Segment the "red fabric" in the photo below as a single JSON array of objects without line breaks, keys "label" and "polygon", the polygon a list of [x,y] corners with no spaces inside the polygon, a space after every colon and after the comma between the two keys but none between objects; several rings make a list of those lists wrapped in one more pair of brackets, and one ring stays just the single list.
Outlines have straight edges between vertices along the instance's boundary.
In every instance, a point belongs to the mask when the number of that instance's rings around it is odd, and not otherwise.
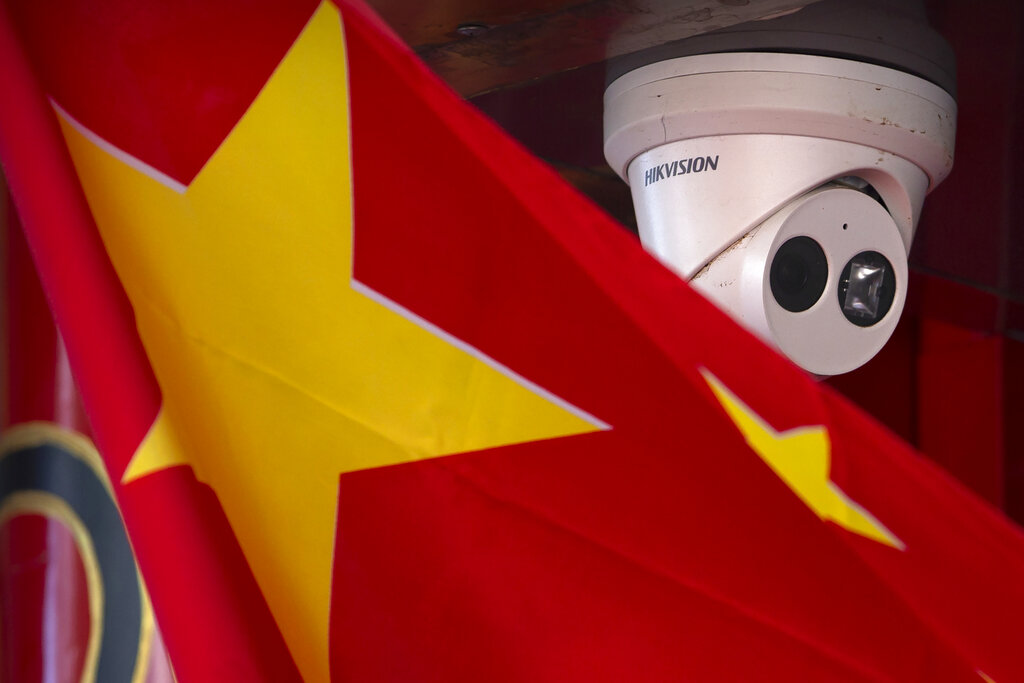
[{"label": "red fabric", "polygon": [[22,233],[14,206],[8,203],[4,225],[0,227],[3,303],[0,312],[4,317],[2,329],[4,333],[0,348],[5,356],[0,362],[0,366],[4,371],[0,383],[0,428],[26,421],[53,419],[55,403],[55,365],[58,342],[50,311],[37,277]]},{"label": "red fabric", "polygon": [[288,683],[302,680],[214,493],[205,485],[196,480],[191,469],[178,466],[119,489],[120,501],[140,567],[152,594],[155,614],[162,632],[177,680],[181,683],[232,681]]},{"label": "red fabric", "polygon": [[[122,510],[180,681],[298,681],[295,667],[215,497],[188,472],[172,471],[159,478],[127,488],[118,485],[123,470],[158,413],[160,393],[134,325],[134,315],[106,255],[78,183],[52,111],[15,36],[4,5],[0,4],[0,92],[5,93],[5,105],[0,108],[0,159],[57,325],[66,343],[72,367],[93,429],[94,439],[111,474]],[[67,65],[81,65],[62,52],[50,57]]]},{"label": "red fabric", "polygon": [[0,644],[0,679],[12,683],[29,683],[48,680],[81,680],[90,634],[89,594],[84,565],[72,532],[57,519],[37,514],[19,514],[0,523],[0,604],[4,605],[0,618],[0,631],[5,635]]},{"label": "red fabric", "polygon": [[184,184],[188,184],[249,105],[318,3],[314,0],[247,0],[243,2],[208,2],[204,0],[161,2],[50,0],[11,0],[8,4],[13,22],[23,36],[32,37],[25,45],[48,96],[74,115],[78,121],[118,147]]},{"label": "red fabric", "polygon": [[62,140],[54,115],[37,83],[8,21],[0,21],[0,92],[5,93],[6,105],[0,108],[0,155],[12,196],[26,231],[30,248],[59,329],[76,342],[68,344],[69,357],[83,394],[88,394],[87,407],[92,424],[97,425],[96,440],[116,475],[121,472],[151,423],[159,404],[158,390],[134,327],[134,315],[97,237],[90,214]]},{"label": "red fabric", "polygon": [[[978,667],[998,681],[1024,680],[1020,657],[1024,541],[1014,527],[841,400],[754,340],[645,254],[622,230],[445,88],[359,3],[341,2],[349,51],[357,279],[613,426],[610,431],[349,474],[340,478],[331,633],[332,672],[340,680],[972,680]],[[162,11],[126,10],[125,21],[92,21],[76,10],[86,36],[108,43],[88,59],[77,59],[79,39],[55,39],[48,14],[20,2],[16,16],[46,91],[94,131],[173,177],[187,182],[251,100],[312,9],[282,3],[274,10],[224,1],[184,7],[181,22]],[[155,416],[160,400],[124,297],[98,242],[46,104],[9,33],[0,34],[0,88],[18,105],[0,108],[0,152],[104,455],[116,478]],[[118,492],[180,680],[296,680],[294,669],[214,495],[179,467],[146,478]],[[824,424],[833,443],[832,480],[907,543],[904,552],[869,541],[818,519],[744,443],[697,371],[708,368],[778,430]]]},{"label": "red fabric", "polygon": [[[1024,676],[1012,653],[1021,628],[1008,604],[1024,604],[1019,572],[1024,565],[1020,532],[838,398],[756,342],[640,251],[626,234],[433,80],[422,65],[353,11],[346,21],[351,76],[355,207],[356,233],[355,277],[614,426],[612,432],[343,476],[340,485],[332,650],[334,671],[357,680],[567,680],[674,680],[842,680],[892,677],[905,680],[975,680],[977,667],[1000,680]],[[822,523],[763,465],[751,462],[742,441],[711,398],[696,368],[707,367],[779,430],[824,423],[833,441],[832,480],[887,523],[909,548],[903,553]],[[394,159],[420,159],[431,169],[389,193],[376,188],[394,173]],[[379,657],[386,647],[399,648],[403,656]]]}]

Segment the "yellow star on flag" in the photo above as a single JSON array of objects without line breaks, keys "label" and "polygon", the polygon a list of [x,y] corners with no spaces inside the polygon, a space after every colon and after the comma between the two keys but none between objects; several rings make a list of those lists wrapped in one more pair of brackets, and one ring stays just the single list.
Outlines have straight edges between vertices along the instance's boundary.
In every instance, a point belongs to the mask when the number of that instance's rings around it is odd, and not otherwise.
[{"label": "yellow star on flag", "polygon": [[164,396],[161,413],[123,476],[125,483],[173,465],[187,464],[214,489],[305,681],[328,681],[328,625],[338,477],[343,472],[604,429],[607,425],[560,399],[352,278],[353,229],[346,57],[340,17],[335,6],[323,2],[253,104],[187,188],[112,146],[61,112],[63,131],[102,237],[135,311],[140,334]]},{"label": "yellow star on flag", "polygon": [[847,496],[830,478],[831,458],[831,446],[827,430],[821,425],[801,427],[780,433],[765,422],[757,413],[744,403],[709,371],[701,368],[701,373],[725,411],[743,435],[749,446],[820,519],[830,521],[845,529],[900,550],[905,548],[904,543],[865,509]]}]

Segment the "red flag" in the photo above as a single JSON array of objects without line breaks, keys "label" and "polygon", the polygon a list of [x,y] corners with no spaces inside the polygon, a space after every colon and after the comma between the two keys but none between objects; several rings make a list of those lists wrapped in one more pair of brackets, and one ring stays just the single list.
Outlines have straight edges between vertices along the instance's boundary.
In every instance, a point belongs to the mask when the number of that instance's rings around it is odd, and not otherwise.
[{"label": "red flag", "polygon": [[0,270],[3,274],[3,299],[0,305],[0,400],[0,627],[0,679],[5,681],[132,680],[159,683],[173,679],[102,459],[88,438],[88,428],[63,350],[12,208],[7,200],[0,221]]},{"label": "red flag", "polygon": [[110,471],[180,680],[616,680],[982,680],[1016,680],[1024,674],[1016,654],[1024,548],[1018,531],[851,407],[758,343],[642,252],[624,232],[443,86],[363,6],[353,3],[104,5],[65,1],[58,7],[12,2],[7,5],[27,57],[11,32],[4,35],[1,85],[18,104],[0,111],[0,153]]}]

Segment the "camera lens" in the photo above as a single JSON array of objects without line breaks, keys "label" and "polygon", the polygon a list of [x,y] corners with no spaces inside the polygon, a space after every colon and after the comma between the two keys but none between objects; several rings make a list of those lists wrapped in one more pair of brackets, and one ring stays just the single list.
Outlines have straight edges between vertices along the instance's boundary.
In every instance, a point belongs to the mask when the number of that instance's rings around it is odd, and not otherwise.
[{"label": "camera lens", "polygon": [[796,312],[807,310],[821,297],[828,279],[828,267],[824,252],[819,244],[810,237],[800,236],[789,239],[777,251],[772,263],[770,273],[770,284],[773,296],[780,306],[789,311]]},{"label": "camera lens", "polygon": [[839,304],[846,318],[854,324],[863,327],[868,327],[880,321],[889,312],[895,296],[895,275],[891,263],[880,253],[873,251],[865,251],[854,256],[846,265],[841,275],[838,290]]}]

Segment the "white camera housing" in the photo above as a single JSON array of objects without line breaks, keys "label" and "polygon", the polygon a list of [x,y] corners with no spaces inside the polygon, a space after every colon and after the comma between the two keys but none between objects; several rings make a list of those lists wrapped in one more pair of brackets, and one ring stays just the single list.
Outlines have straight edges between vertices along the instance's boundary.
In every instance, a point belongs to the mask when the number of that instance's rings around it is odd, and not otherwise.
[{"label": "white camera housing", "polygon": [[[734,52],[687,56],[649,64],[615,79],[605,93],[605,155],[612,168],[631,186],[641,241],[650,252],[754,333],[814,375],[833,375],[855,369],[873,357],[893,333],[906,297],[907,258],[925,195],[947,176],[953,164],[956,103],[945,90],[924,79],[894,69],[851,60],[801,54]],[[778,295],[779,288],[794,290],[808,303],[806,268],[790,239],[810,237],[823,251],[827,274],[820,293],[805,309]],[[811,267],[811,290],[818,288],[821,264]]]}]

